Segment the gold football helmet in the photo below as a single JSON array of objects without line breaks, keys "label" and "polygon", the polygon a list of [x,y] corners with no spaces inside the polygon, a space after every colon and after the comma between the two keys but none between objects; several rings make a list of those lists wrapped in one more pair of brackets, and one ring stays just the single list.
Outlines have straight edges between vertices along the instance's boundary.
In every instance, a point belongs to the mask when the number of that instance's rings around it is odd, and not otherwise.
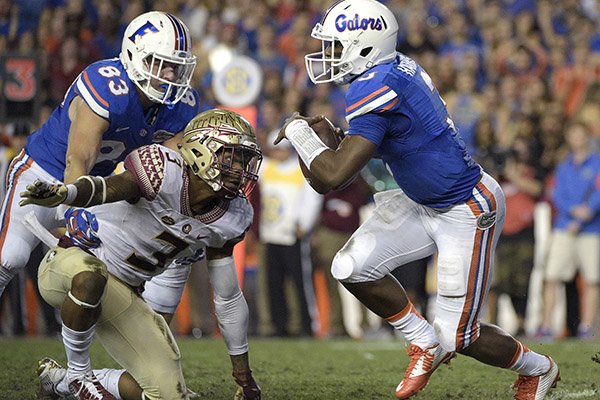
[{"label": "gold football helmet", "polygon": [[245,119],[235,112],[219,109],[214,109],[199,114],[189,122],[184,131],[183,139],[180,148],[185,163],[190,167],[194,174],[206,182],[215,192],[224,191],[225,197],[232,198],[239,196],[247,197],[255,185],[258,178],[258,172],[262,159],[262,154],[252,127]]}]

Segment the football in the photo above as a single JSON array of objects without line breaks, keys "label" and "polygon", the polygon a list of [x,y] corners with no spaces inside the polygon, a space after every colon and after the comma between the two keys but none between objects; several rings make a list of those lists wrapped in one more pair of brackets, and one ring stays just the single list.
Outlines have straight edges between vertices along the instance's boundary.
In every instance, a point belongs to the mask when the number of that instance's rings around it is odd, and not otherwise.
[{"label": "football", "polygon": [[[331,149],[336,149],[341,141],[341,137],[336,133],[334,125],[326,118],[311,126],[323,143]],[[325,194],[328,190],[327,186],[318,180],[310,171],[300,158],[299,156],[298,158],[301,170],[306,180],[315,191],[321,194]]]}]

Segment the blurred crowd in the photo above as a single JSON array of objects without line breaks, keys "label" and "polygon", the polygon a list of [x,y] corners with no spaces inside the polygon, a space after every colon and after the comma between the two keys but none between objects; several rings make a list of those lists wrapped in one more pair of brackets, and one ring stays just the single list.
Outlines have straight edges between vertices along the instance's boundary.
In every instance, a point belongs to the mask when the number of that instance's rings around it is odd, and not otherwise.
[{"label": "blurred crowd", "polygon": [[[367,331],[359,315],[363,312],[331,278],[327,265],[358,224],[362,213],[367,212],[371,193],[393,187],[393,182],[377,162],[370,164],[353,186],[325,197],[307,194],[292,149],[275,149],[268,138],[294,110],[306,115],[323,114],[344,129],[344,89],[333,85],[312,85],[304,68],[304,55],[319,50],[320,43],[309,39],[311,30],[332,0],[101,0],[0,0],[0,53],[37,54],[42,67],[39,119],[0,125],[3,171],[29,132],[45,120],[82,69],[95,60],[119,56],[124,27],[136,16],[148,10],[168,11],[180,17],[189,26],[198,63],[192,83],[200,92],[202,111],[219,105],[211,85],[214,72],[231,57],[243,55],[256,61],[264,73],[261,92],[256,102],[256,131],[267,159],[258,190],[253,195],[257,219],[246,241],[246,269],[244,273],[244,291],[249,300],[253,322],[252,333],[259,335],[345,336],[364,337]],[[550,206],[549,215],[561,214],[554,195],[556,187],[555,171],[585,144],[584,158],[598,153],[600,142],[600,21],[600,8],[596,0],[392,0],[383,2],[397,15],[400,27],[397,49],[418,61],[434,80],[464,141],[476,160],[501,182],[507,197],[507,221],[498,251],[496,274],[490,296],[489,319],[496,322],[498,298],[508,294],[516,316],[518,334],[536,334],[544,340],[571,334],[587,340],[598,334],[600,256],[579,264],[595,263],[594,271],[560,275],[542,272],[547,284],[542,295],[554,304],[555,293],[567,286],[567,329],[552,327],[552,310],[542,310],[537,330],[525,332],[531,273],[537,268],[546,271],[546,253],[536,234],[542,222],[533,218],[542,203]],[[210,336],[217,330],[206,298],[205,273],[200,266],[190,279],[191,321],[182,332]],[[410,273],[397,270],[396,276],[416,295],[427,298],[426,284],[435,284],[435,277],[425,277],[436,260],[424,260]],[[27,316],[13,294],[13,302],[2,301],[2,334],[23,334]],[[283,175],[290,186],[284,193],[300,212],[278,215],[277,194],[273,187]],[[589,235],[600,244],[600,221],[582,214],[582,227],[569,232],[574,236]],[[45,319],[49,334],[56,329],[51,311]],[[592,186],[578,201],[586,201],[598,187]],[[274,233],[274,229],[293,232],[292,236]],[[600,174],[595,164],[589,166],[591,174]],[[567,130],[578,130],[568,141]],[[565,241],[562,246],[576,246]]]}]

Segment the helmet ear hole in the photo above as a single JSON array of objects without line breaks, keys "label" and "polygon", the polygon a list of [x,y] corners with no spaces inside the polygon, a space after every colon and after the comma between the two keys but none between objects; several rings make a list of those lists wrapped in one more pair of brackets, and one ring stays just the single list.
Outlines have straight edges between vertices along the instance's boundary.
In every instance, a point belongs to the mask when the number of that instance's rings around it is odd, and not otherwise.
[{"label": "helmet ear hole", "polygon": [[362,49],[360,53],[361,57],[366,57],[370,54],[374,47],[370,46]]}]

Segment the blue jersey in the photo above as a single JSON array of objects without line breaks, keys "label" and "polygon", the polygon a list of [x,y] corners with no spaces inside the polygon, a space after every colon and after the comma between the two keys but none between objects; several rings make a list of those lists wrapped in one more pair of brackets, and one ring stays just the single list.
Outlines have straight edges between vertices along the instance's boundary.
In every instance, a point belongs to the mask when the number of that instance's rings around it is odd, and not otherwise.
[{"label": "blue jersey", "polygon": [[593,217],[590,221],[582,222],[580,232],[600,234],[600,156],[596,154],[592,153],[582,162],[578,164],[574,162],[574,156],[571,154],[562,162],[557,167],[555,173],[555,186],[553,192],[552,198],[556,211],[556,216],[554,222],[554,227],[560,230],[566,230],[575,219],[571,214],[571,210],[576,206],[584,204],[588,205],[592,209]]},{"label": "blue jersey", "polygon": [[394,61],[373,67],[351,82],[346,95],[346,118],[349,123],[349,134],[363,136],[378,146],[377,155],[383,159],[398,185],[411,199],[420,204],[435,208],[442,208],[465,202],[472,196],[472,190],[481,177],[481,168],[470,156],[449,115],[445,105],[427,73],[412,59],[399,53]]},{"label": "blue jersey", "polygon": [[129,78],[122,64],[118,58],[97,61],[87,67],[70,86],[61,105],[55,109],[47,121],[29,137],[25,150],[38,164],[54,177],[62,181],[64,176],[65,162],[71,120],[68,115],[69,104],[78,95],[95,113],[109,122],[109,127],[103,135],[100,150],[90,175],[108,176],[112,173],[117,163],[123,160],[128,153],[144,145],[163,141],[171,135],[182,131],[190,120],[197,115],[199,100],[196,90],[189,90],[175,106],[157,105],[145,113],[142,107],[135,85]]}]

